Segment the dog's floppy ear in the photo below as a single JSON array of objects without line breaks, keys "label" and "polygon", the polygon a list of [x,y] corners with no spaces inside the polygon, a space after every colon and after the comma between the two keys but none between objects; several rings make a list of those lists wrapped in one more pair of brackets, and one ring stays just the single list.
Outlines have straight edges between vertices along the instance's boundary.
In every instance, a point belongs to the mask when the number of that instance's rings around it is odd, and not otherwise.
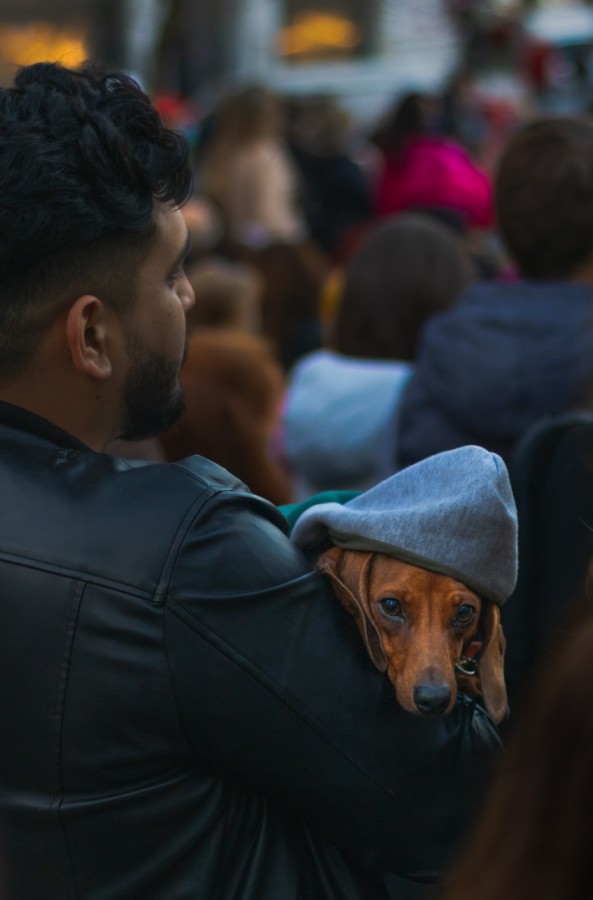
[{"label": "dog's floppy ear", "polygon": [[508,711],[506,687],[504,677],[504,654],[506,643],[500,620],[500,609],[494,602],[485,602],[482,611],[481,625],[483,644],[479,667],[480,685],[484,704],[494,724],[498,724],[505,716]]},{"label": "dog's floppy ear", "polygon": [[318,558],[316,565],[319,570],[329,576],[334,590],[341,603],[354,618],[370,657],[375,666],[382,672],[386,672],[388,663],[382,647],[380,636],[371,617],[368,601],[368,584],[370,572],[370,566],[373,554],[369,552],[344,550],[339,547],[332,547]]}]

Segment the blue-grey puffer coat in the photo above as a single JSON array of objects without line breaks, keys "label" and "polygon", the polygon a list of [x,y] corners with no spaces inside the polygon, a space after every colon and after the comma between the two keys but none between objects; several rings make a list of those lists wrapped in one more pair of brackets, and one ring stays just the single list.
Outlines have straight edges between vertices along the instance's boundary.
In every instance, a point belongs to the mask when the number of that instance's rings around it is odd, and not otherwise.
[{"label": "blue-grey puffer coat", "polygon": [[508,459],[517,440],[529,426],[542,417],[590,405],[593,394],[593,286],[574,283],[528,282],[515,283],[487,282],[472,286],[455,307],[429,321],[425,329],[413,374],[404,391],[399,411],[397,449],[399,467],[404,467],[434,453],[468,444],[478,444]]}]

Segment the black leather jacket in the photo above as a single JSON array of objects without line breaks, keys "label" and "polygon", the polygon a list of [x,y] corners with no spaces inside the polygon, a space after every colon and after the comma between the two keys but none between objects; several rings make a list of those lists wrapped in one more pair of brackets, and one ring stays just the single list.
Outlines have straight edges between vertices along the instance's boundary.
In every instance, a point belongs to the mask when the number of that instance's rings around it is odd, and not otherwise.
[{"label": "black leather jacket", "polygon": [[139,464],[93,452],[51,424],[6,404],[0,404],[0,723],[0,897],[9,900],[323,900],[380,896],[364,886],[366,872],[383,869],[408,875],[433,876],[440,871],[462,829],[490,751],[498,746],[498,737],[478,707],[463,701],[448,718],[426,722],[399,709],[389,683],[368,661],[353,622],[279,528],[281,518],[272,506],[251,495],[230,474],[198,456],[177,464]]}]

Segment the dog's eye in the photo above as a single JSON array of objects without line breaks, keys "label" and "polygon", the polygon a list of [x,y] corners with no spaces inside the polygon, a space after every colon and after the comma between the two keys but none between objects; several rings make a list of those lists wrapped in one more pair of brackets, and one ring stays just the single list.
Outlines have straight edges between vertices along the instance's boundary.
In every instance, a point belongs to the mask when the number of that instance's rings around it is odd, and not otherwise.
[{"label": "dog's eye", "polygon": [[400,601],[394,598],[383,598],[380,602],[381,609],[385,615],[391,618],[402,618],[402,607]]},{"label": "dog's eye", "polygon": [[457,610],[454,617],[454,624],[465,625],[469,624],[474,617],[476,611],[474,607],[468,604],[462,604]]}]

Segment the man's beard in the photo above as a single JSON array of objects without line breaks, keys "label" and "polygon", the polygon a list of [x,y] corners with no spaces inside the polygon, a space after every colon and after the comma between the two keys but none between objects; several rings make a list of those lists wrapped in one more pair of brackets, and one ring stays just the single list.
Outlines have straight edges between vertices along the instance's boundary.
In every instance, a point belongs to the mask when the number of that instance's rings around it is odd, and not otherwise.
[{"label": "man's beard", "polygon": [[185,398],[178,380],[179,364],[171,361],[158,352],[149,350],[144,345],[133,338],[129,338],[127,344],[130,367],[124,388],[124,419],[120,436],[122,440],[135,441],[154,436],[166,430],[179,419],[185,408]]}]

